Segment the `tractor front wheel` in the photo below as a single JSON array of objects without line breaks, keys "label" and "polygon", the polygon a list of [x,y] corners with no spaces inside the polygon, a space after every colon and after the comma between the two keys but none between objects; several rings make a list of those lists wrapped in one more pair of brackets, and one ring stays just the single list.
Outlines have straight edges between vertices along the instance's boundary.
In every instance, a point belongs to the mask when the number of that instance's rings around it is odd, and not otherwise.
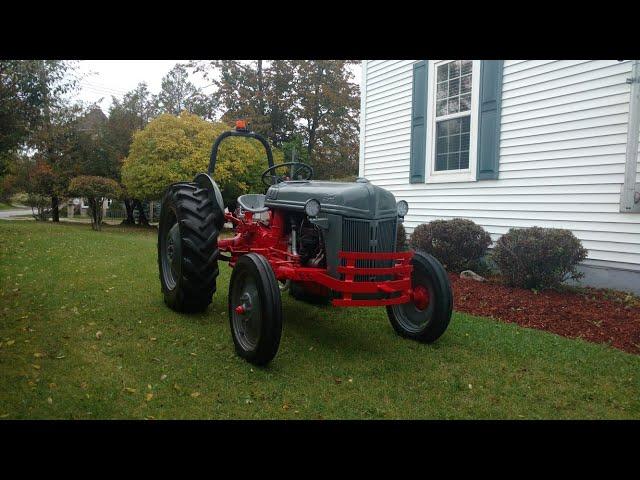
[{"label": "tractor front wheel", "polygon": [[205,310],[212,300],[212,296],[216,289],[216,279],[219,272],[217,263],[218,251],[217,243],[219,231],[217,226],[220,222],[221,210],[211,198],[207,190],[189,182],[183,182],[172,185],[166,190],[162,202],[158,232],[158,260],[160,281],[165,303],[173,310],[181,312],[196,312]]},{"label": "tractor front wheel", "polygon": [[436,258],[424,252],[416,251],[413,258],[412,288],[414,292],[414,300],[408,303],[386,307],[389,319],[395,331],[401,336],[427,343],[434,342],[444,333],[449,324],[452,312],[453,298],[451,287],[446,271]]},{"label": "tractor front wheel", "polygon": [[282,316],[281,297],[279,285],[271,266],[264,256],[254,253],[248,253],[239,258],[233,269],[230,282],[228,297],[228,307],[230,326],[233,340],[237,354],[249,362],[258,365],[265,365],[274,358],[278,350],[282,331]]}]

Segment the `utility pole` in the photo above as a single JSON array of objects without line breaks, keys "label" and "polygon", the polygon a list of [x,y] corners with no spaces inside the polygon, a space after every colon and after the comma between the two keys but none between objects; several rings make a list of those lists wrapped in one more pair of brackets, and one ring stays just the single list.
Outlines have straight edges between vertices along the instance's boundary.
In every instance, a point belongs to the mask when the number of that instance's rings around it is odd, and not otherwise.
[{"label": "utility pole", "polygon": [[[51,143],[51,116],[47,67],[46,60],[42,60],[40,64],[39,74],[39,78],[41,86],[43,107],[43,124],[44,138],[43,136],[44,145],[40,145],[43,149],[44,156],[46,161],[49,165],[53,166],[53,149]],[[51,192],[52,222],[59,222],[59,199],[56,192]]]}]

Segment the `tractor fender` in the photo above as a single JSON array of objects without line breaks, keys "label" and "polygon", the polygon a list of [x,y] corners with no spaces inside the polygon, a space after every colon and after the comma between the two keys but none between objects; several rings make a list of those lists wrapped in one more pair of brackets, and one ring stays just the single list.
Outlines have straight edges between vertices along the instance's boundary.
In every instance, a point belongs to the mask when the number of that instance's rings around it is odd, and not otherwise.
[{"label": "tractor fender", "polygon": [[213,180],[209,174],[202,172],[196,175],[193,181],[201,188],[206,189],[209,193],[209,197],[216,209],[215,223],[218,230],[222,230],[224,223],[224,203],[222,195],[217,183]]}]

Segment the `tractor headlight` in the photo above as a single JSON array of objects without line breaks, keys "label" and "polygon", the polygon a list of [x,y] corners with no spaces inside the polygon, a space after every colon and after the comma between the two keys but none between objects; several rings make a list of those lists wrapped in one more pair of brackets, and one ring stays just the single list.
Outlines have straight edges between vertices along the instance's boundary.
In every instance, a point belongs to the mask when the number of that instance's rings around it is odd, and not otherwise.
[{"label": "tractor headlight", "polygon": [[305,203],[304,210],[308,217],[316,217],[320,212],[321,207],[319,201],[315,199],[310,199]]},{"label": "tractor headlight", "polygon": [[409,207],[407,202],[403,200],[402,200],[397,203],[397,212],[400,217],[405,217],[408,212]]}]

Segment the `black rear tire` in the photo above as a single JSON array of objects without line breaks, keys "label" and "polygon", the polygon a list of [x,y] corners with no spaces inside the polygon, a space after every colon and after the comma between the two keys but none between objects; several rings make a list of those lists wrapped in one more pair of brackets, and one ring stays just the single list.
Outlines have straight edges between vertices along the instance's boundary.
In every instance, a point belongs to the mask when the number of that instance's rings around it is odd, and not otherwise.
[{"label": "black rear tire", "polygon": [[386,307],[388,317],[394,329],[399,335],[426,343],[431,343],[437,340],[446,330],[450,322],[453,306],[453,296],[447,272],[439,261],[432,255],[416,250],[412,262],[414,269],[412,275],[412,288],[422,288],[427,291],[429,300],[426,308],[420,309],[414,302],[398,305],[391,305]]},{"label": "black rear tire", "polygon": [[[269,263],[264,256],[254,253],[248,253],[240,257],[233,268],[229,287],[228,302],[229,321],[235,349],[238,355],[254,365],[265,365],[275,357],[279,347],[282,330],[282,310],[280,289],[274,273]],[[236,308],[241,305],[245,308],[245,312],[237,312]]]},{"label": "black rear tire", "polygon": [[211,302],[212,296],[216,289],[216,279],[219,273],[217,259],[219,253],[217,244],[219,231],[217,227],[223,214],[219,206],[215,204],[207,190],[191,182],[179,182],[168,187],[163,197],[158,232],[158,260],[160,281],[165,303],[172,309],[179,312],[195,312],[204,311]]}]

